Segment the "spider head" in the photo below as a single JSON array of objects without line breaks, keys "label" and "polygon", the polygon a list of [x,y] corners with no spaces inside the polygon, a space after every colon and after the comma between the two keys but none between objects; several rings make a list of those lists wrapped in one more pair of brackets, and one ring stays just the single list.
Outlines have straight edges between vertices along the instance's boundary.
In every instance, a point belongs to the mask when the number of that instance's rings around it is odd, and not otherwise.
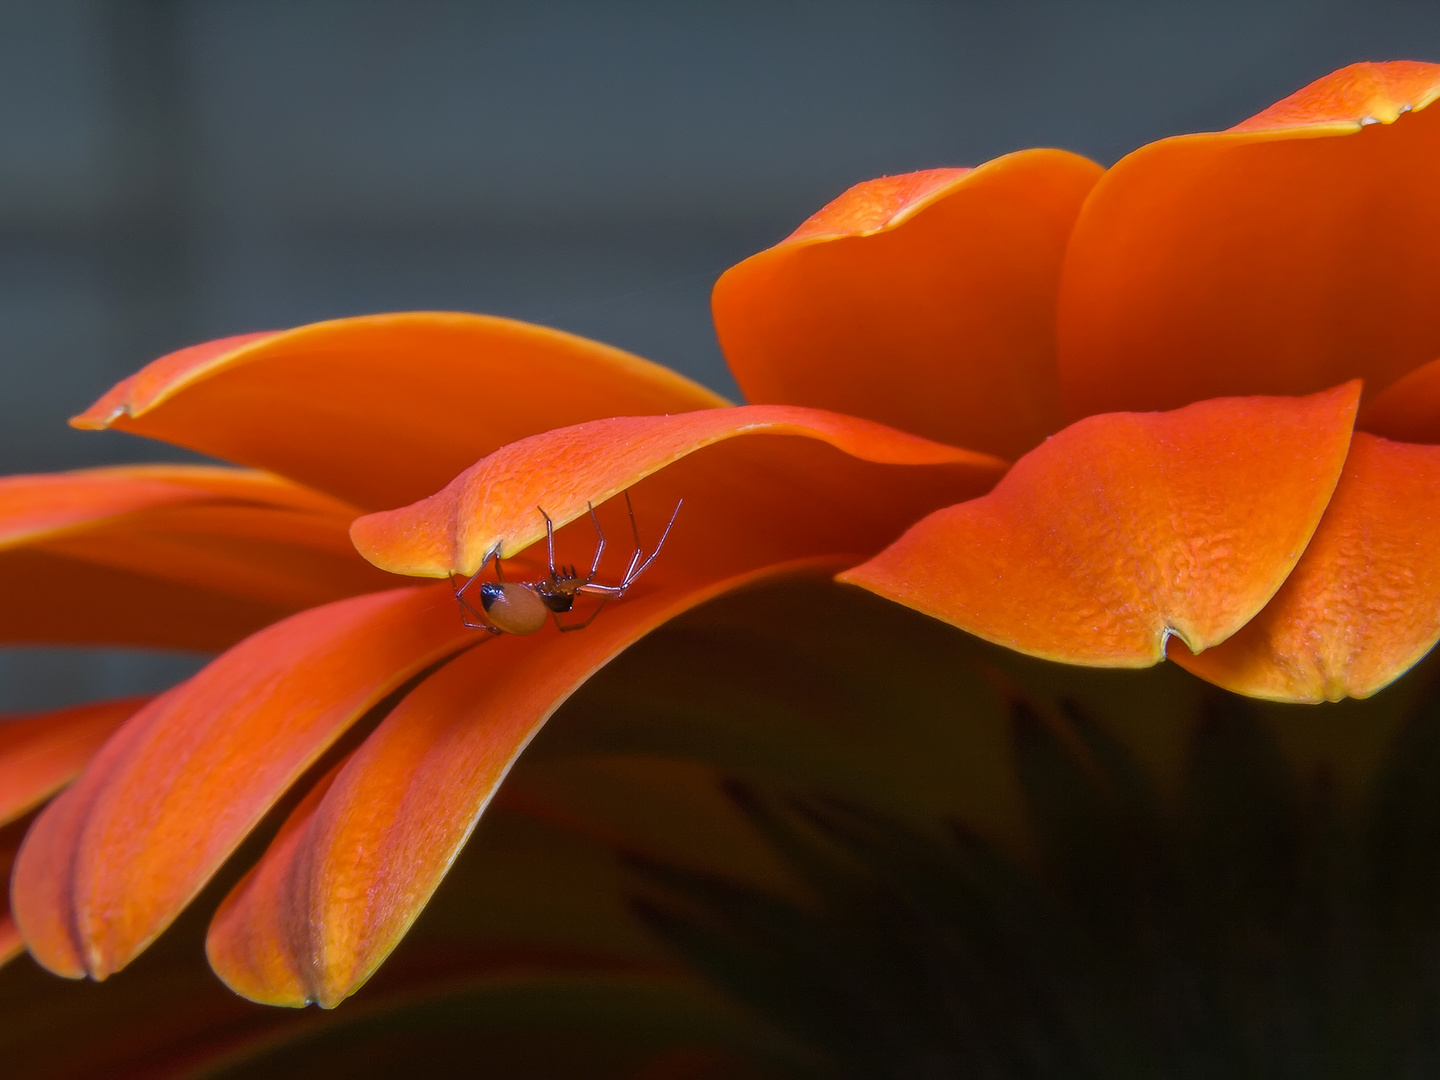
[{"label": "spider head", "polygon": [[573,568],[552,575],[547,579],[534,585],[535,591],[547,608],[554,613],[565,613],[572,609],[576,595],[587,580],[575,574]]}]

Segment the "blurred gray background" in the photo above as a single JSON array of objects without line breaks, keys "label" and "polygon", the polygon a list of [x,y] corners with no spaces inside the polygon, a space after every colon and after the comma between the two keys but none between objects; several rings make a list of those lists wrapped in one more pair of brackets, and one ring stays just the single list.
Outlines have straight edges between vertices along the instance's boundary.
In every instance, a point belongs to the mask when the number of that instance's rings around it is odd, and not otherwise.
[{"label": "blurred gray background", "polygon": [[[1109,163],[1142,142],[1177,132],[1226,127],[1339,65],[1361,59],[1440,59],[1440,4],[1432,0],[1238,0],[1231,2],[925,2],[447,3],[436,0],[0,1],[0,465],[9,473],[182,455],[123,435],[71,432],[64,420],[149,358],[201,339],[357,313],[420,308],[482,311],[548,323],[633,350],[734,394],[708,322],[708,288],[724,267],[777,240],[850,183],[885,173],[977,162],[1027,145],[1059,145]],[[195,658],[0,648],[0,711],[33,708],[159,686],[193,668]]]}]

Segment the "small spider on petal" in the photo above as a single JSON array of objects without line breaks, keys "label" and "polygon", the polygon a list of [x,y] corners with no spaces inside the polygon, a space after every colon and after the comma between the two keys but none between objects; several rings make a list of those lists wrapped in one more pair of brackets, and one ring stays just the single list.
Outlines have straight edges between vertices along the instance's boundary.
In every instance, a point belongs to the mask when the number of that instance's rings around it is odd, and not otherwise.
[{"label": "small spider on petal", "polygon": [[[507,582],[503,575],[498,544],[486,555],[479,568],[463,585],[455,585],[456,575],[450,575],[464,626],[497,634],[527,635],[540,631],[550,616],[561,633],[587,628],[609,600],[622,597],[651,564],[666,542],[683,500],[678,502],[654,551],[645,556],[628,490],[625,499],[635,545],[626,571],[618,585],[594,582],[607,542],[591,504],[586,503],[598,540],[589,573],[581,577],[575,567],[556,564],[553,520],[543,508],[537,507],[546,524],[549,575],[534,582]],[[601,601],[585,620],[567,625],[560,622],[560,614],[571,611],[577,594],[600,595]],[[479,585],[479,609],[466,596],[487,564],[493,562],[497,580]]]}]

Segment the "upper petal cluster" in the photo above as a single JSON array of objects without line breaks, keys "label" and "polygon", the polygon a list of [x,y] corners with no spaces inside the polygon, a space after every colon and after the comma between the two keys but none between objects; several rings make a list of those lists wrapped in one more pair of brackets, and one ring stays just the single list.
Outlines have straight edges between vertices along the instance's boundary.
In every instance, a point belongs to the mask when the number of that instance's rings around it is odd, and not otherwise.
[{"label": "upper petal cluster", "polygon": [[[889,395],[914,401],[919,424],[938,414],[953,421],[952,442],[992,439],[1001,424],[1020,463],[992,494],[936,514],[845,579],[1025,652],[1067,662],[1125,666],[1173,655],[1197,673],[1243,693],[1299,702],[1369,695],[1395,678],[1435,644],[1437,603],[1422,513],[1402,509],[1422,486],[1431,448],[1361,440],[1347,463],[1354,413],[1334,418],[1327,440],[1290,439],[1282,415],[1304,412],[1306,399],[1358,379],[1360,430],[1424,443],[1440,438],[1440,215],[1433,195],[1440,172],[1440,65],[1401,62],[1346,67],[1225,132],[1178,136],[1142,147],[1107,170],[1086,170],[1058,151],[1013,155],[963,173],[885,179],[853,189],[786,242],[731,269],[716,288],[716,322],[733,364],[766,395],[824,380],[824,393],[860,415],[892,415]],[[1016,258],[1044,288],[1043,314],[1006,305],[1040,295],[1017,284]],[[995,231],[985,285],[972,284],[969,261]],[[1020,424],[1003,380],[1016,379],[1033,421]],[[1020,240],[1043,226],[1053,238],[1041,249]],[[1247,571],[1230,560],[1253,543],[1256,560]],[[969,189],[988,175],[994,202]]]}]

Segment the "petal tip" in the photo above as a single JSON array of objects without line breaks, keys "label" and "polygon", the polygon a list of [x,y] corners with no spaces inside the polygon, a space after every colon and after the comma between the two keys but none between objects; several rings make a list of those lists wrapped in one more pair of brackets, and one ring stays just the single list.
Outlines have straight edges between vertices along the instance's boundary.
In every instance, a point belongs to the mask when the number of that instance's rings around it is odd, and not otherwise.
[{"label": "petal tip", "polygon": [[81,430],[103,430],[108,428],[118,419],[129,414],[128,408],[122,404],[115,404],[124,394],[126,385],[122,383],[110,391],[86,410],[69,418],[67,422],[70,427]]},{"label": "petal tip", "polygon": [[138,417],[184,386],[201,378],[232,360],[247,347],[277,335],[278,331],[264,331],[230,336],[176,350],[153,361],[136,373],[121,380],[86,409],[69,420],[70,426],[83,430],[104,430],[123,417]]},{"label": "petal tip", "polygon": [[1289,129],[1329,129],[1351,132],[1379,124],[1391,124],[1407,113],[1422,111],[1440,96],[1440,64],[1401,60],[1384,62],[1360,62],[1343,67],[1309,84],[1261,112],[1228,129],[1232,132],[1270,132]]},{"label": "petal tip", "polygon": [[942,194],[949,186],[973,170],[953,167],[924,170],[867,180],[853,185],[812,215],[784,240],[781,244],[875,233],[899,222]]},{"label": "petal tip", "polygon": [[24,942],[13,919],[6,917],[0,917],[0,968],[24,952]]}]

